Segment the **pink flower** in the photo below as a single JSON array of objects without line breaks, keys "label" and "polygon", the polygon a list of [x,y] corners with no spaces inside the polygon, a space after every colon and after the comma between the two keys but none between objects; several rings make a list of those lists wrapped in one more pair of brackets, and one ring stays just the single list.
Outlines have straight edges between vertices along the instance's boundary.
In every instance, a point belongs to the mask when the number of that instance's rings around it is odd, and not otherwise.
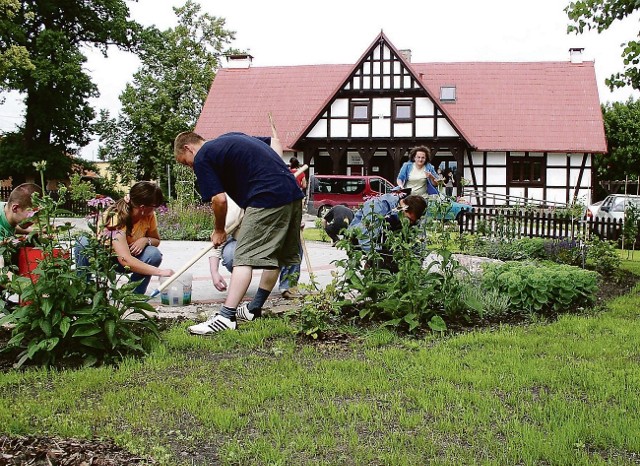
[{"label": "pink flower", "polygon": [[107,208],[114,203],[113,199],[107,196],[101,195],[97,195],[94,199],[89,200],[87,203],[88,206],[101,210]]}]

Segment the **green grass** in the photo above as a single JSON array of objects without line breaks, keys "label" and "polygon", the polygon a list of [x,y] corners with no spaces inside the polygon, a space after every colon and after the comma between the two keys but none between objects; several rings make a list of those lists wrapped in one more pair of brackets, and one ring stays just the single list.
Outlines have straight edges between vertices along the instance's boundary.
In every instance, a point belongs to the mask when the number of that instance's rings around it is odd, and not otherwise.
[{"label": "green grass", "polygon": [[284,319],[267,319],[243,325],[237,332],[228,332],[211,338],[188,336],[185,323],[164,332],[164,341],[146,360],[127,360],[118,368],[51,371],[31,369],[0,374],[0,432],[13,435],[23,434],[113,438],[123,447],[140,454],[152,455],[161,465],[215,464],[386,464],[410,465],[421,464],[637,464],[640,447],[640,323],[638,307],[640,288],[632,293],[612,302],[608,311],[592,316],[564,316],[554,323],[478,331],[444,338],[404,339],[387,330],[370,331],[347,329],[350,337],[340,344],[304,344],[294,337],[291,326]]},{"label": "green grass", "polygon": [[303,233],[304,239],[310,241],[315,241],[330,242],[330,239],[322,229],[314,228],[304,228]]}]

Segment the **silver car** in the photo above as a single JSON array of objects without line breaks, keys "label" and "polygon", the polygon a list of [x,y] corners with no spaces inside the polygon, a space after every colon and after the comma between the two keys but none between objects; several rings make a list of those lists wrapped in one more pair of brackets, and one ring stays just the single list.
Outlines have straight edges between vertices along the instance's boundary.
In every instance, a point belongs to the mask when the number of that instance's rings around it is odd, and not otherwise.
[{"label": "silver car", "polygon": [[606,197],[599,208],[595,217],[595,218],[604,220],[608,219],[617,220],[623,220],[624,218],[625,211],[632,203],[636,208],[640,208],[640,196],[634,195],[613,194]]}]

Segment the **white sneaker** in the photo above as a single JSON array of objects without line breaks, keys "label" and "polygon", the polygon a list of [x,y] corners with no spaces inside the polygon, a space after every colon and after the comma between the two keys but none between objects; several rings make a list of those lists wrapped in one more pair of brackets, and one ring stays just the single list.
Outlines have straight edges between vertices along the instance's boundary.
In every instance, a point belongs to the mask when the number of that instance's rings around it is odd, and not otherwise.
[{"label": "white sneaker", "polygon": [[191,334],[202,335],[209,335],[220,331],[236,329],[237,325],[236,321],[225,317],[219,314],[217,314],[208,320],[202,323],[191,326],[188,329]]},{"label": "white sneaker", "polygon": [[236,317],[238,321],[253,321],[256,316],[255,314],[248,310],[248,302],[245,302],[238,306],[236,310]]}]

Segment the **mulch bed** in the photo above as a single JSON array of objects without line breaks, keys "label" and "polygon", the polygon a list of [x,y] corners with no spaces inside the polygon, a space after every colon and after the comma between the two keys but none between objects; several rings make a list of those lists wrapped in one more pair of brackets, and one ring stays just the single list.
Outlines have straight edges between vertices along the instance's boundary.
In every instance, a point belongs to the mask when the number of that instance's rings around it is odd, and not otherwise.
[{"label": "mulch bed", "polygon": [[[46,436],[34,437],[9,437],[2,435],[0,439],[0,466],[24,466],[28,465],[61,466],[107,466],[152,465],[157,463],[153,460],[134,455],[117,446],[110,440],[94,439],[90,440],[82,439],[64,439]],[[616,278],[602,279],[596,301],[596,306],[601,305],[606,301],[629,292],[638,281],[639,277],[629,273],[621,273]],[[326,335],[314,343],[318,345],[342,346],[354,337],[346,335]],[[11,369],[16,356],[0,352],[0,372]],[[10,338],[10,331],[0,328],[0,348],[2,348]],[[165,329],[170,324],[166,322],[160,326]]]},{"label": "mulch bed", "polygon": [[0,466],[26,465],[61,466],[111,466],[152,465],[157,463],[151,459],[132,455],[108,440],[97,440],[64,439],[53,437],[14,437],[0,436]]}]

